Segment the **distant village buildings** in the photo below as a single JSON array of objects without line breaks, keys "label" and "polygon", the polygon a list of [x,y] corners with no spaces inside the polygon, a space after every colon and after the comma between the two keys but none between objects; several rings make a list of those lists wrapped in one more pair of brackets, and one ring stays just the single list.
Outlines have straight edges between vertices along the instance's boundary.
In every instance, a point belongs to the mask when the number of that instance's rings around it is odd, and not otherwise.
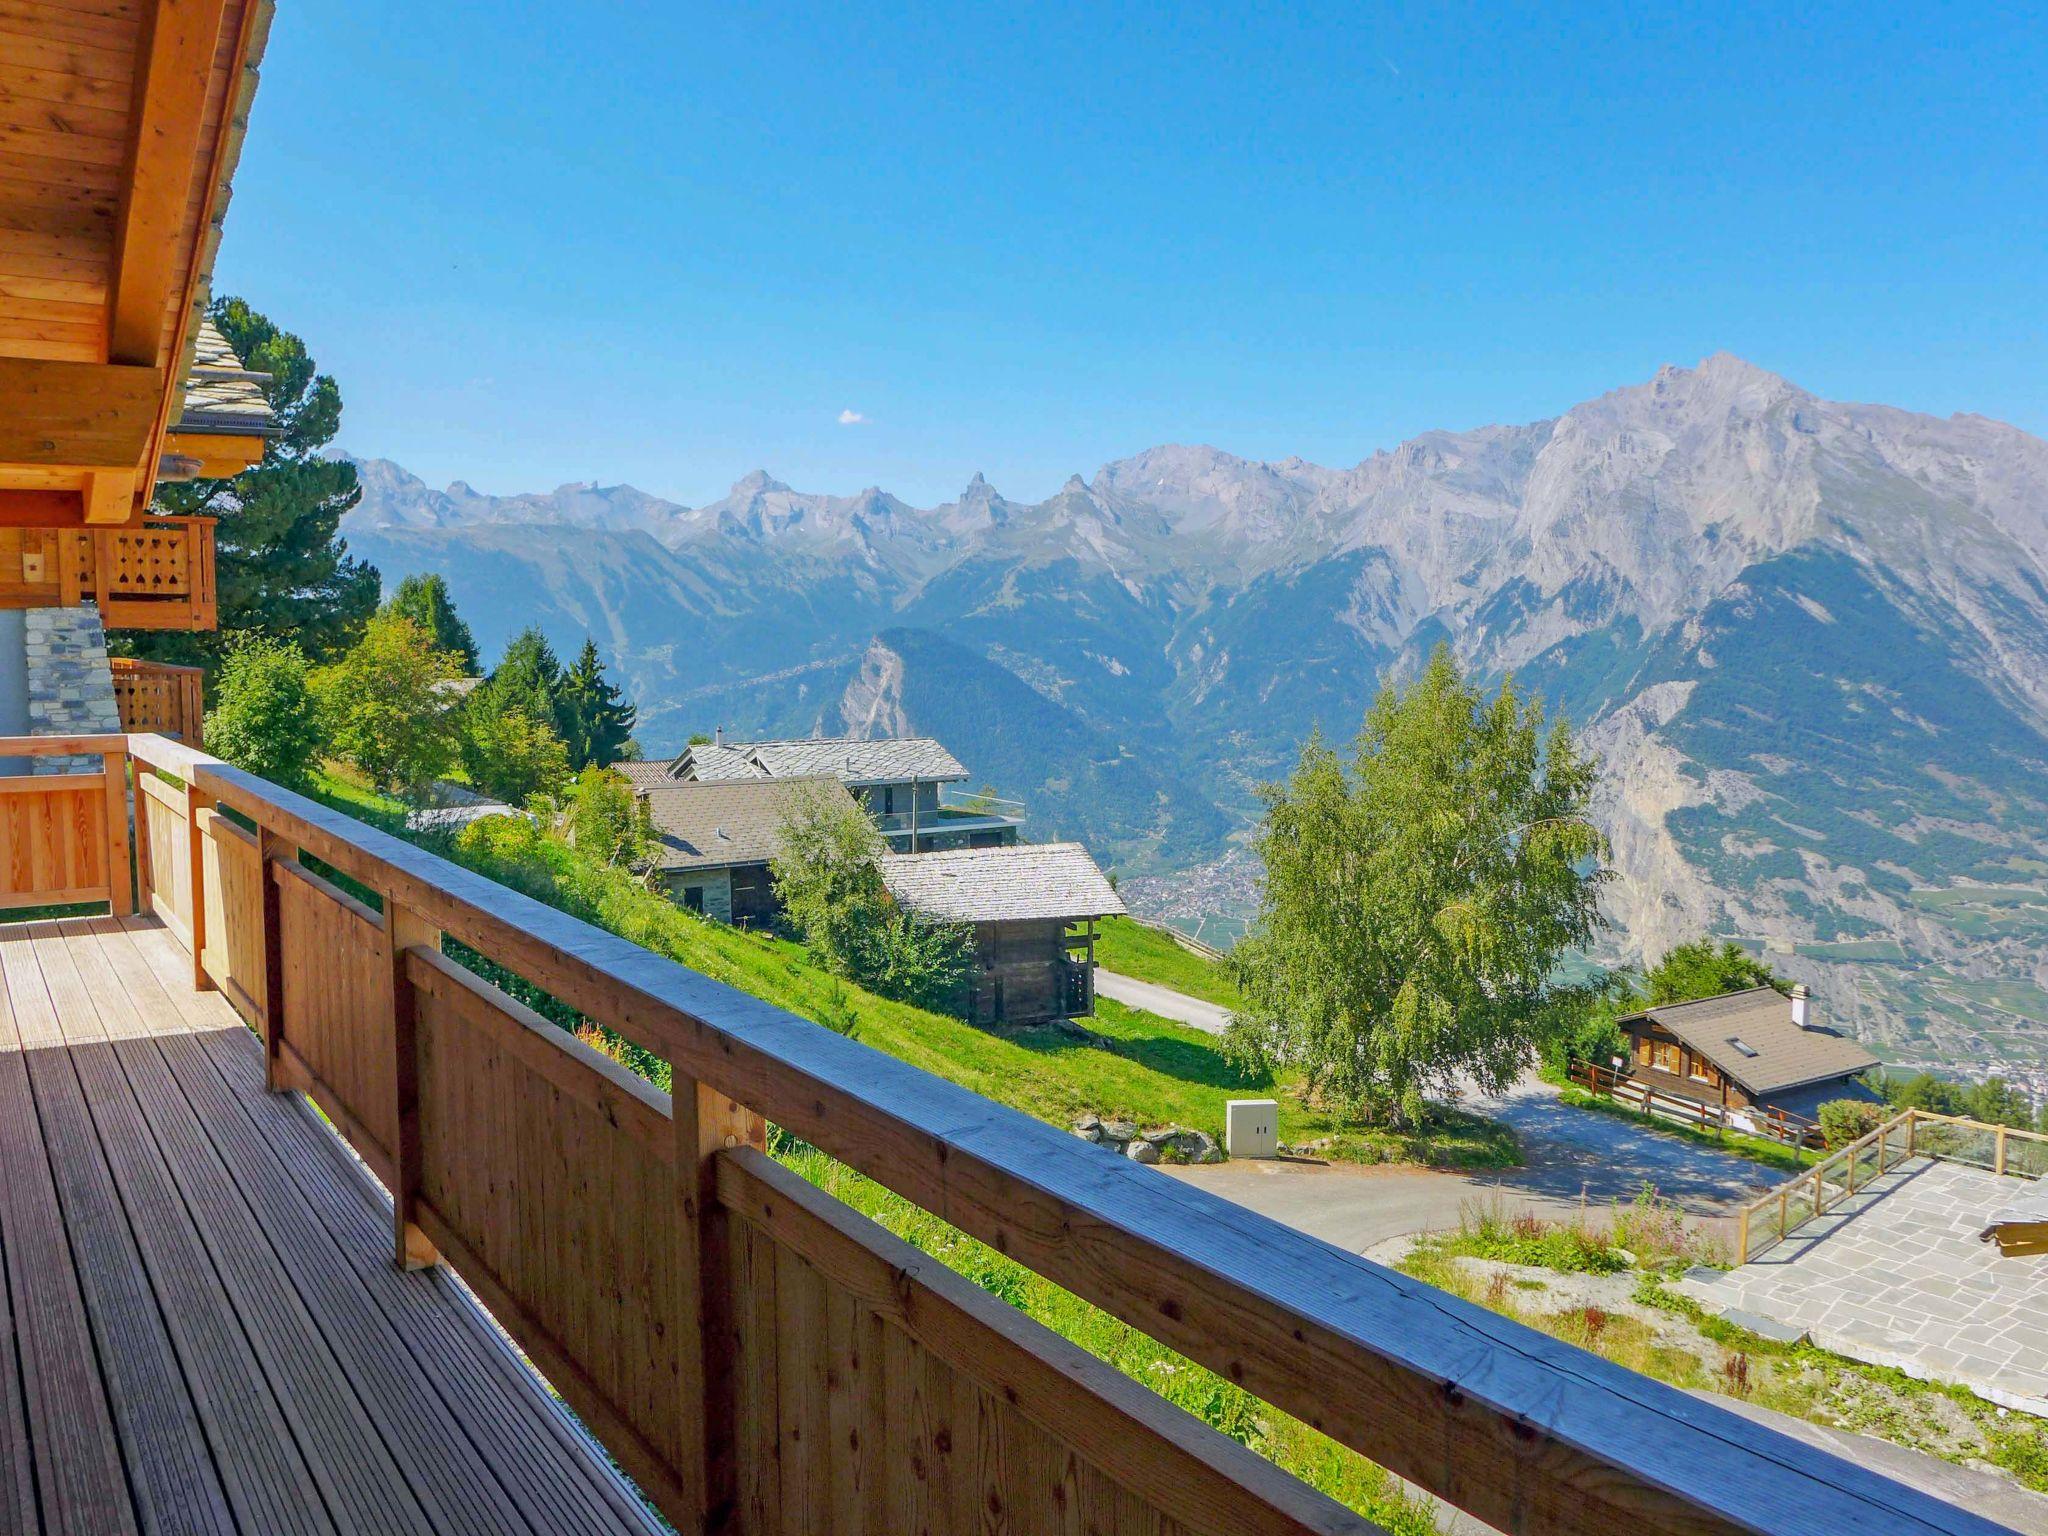
[{"label": "distant village buildings", "polygon": [[676,903],[718,921],[747,925],[767,923],[778,911],[770,868],[779,851],[780,831],[799,799],[820,793],[845,797],[868,812],[890,849],[880,863],[884,882],[899,906],[930,919],[967,925],[974,935],[974,956],[967,1001],[969,1017],[984,1024],[1021,1024],[1093,1014],[1095,924],[1126,909],[1085,848],[1076,843],[1019,844],[1023,805],[958,791],[970,773],[940,742],[924,737],[864,741],[829,738],[728,743],[722,734],[666,761],[617,764],[647,808],[659,844],[652,865]]}]

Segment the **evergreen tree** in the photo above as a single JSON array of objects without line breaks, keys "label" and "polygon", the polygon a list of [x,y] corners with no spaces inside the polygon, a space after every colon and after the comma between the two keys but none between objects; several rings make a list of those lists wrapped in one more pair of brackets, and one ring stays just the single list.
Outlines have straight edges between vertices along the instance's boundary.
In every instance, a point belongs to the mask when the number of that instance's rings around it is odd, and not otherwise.
[{"label": "evergreen tree", "polygon": [[321,455],[338,430],[343,403],[333,377],[318,373],[304,342],[233,297],[215,300],[210,315],[248,368],[271,375],[264,388],[281,430],[267,442],[261,463],[231,478],[160,484],[153,509],[160,514],[216,516],[216,585],[220,628],[213,633],[151,632],[120,637],[130,653],[185,664],[217,662],[237,635],[258,634],[294,642],[316,663],[336,657],[353,643],[377,605],[380,583],[376,568],[349,557],[337,531],[342,517],[361,497],[355,464]]},{"label": "evergreen tree", "polygon": [[563,738],[569,750],[571,767],[606,766],[630,755],[631,735],[637,720],[637,708],[624,701],[621,691],[607,680],[594,641],[587,637],[578,657],[562,678],[557,698]]},{"label": "evergreen tree", "polygon": [[479,655],[472,632],[456,611],[445,580],[439,573],[415,573],[404,578],[385,607],[410,619],[429,634],[438,648],[456,658],[466,676],[479,675]]},{"label": "evergreen tree", "polygon": [[536,721],[545,722],[566,739],[560,707],[562,671],[559,659],[539,627],[531,625],[511,640],[497,669],[491,675],[489,684],[502,708],[518,708]]}]

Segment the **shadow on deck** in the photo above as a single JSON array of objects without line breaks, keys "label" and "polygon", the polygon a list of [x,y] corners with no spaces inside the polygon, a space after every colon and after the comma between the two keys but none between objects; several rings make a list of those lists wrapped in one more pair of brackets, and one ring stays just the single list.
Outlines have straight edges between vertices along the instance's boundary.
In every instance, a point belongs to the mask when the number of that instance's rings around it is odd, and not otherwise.
[{"label": "shadow on deck", "polygon": [[217,994],[190,990],[191,959],[153,920],[101,918],[0,926],[0,1260],[0,1529],[25,1532],[438,1533],[643,1533],[658,1526],[448,1271],[395,1269],[390,1200],[299,1096],[265,1094],[261,1045]]}]

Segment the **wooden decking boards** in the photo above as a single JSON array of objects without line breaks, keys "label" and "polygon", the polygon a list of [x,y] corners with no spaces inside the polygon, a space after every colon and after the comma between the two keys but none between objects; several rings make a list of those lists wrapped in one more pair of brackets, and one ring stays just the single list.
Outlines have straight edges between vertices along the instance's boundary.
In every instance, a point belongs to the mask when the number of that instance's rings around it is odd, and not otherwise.
[{"label": "wooden decking boards", "polygon": [[53,1536],[415,1533],[419,1536],[620,1536],[658,1529],[638,1501],[449,1275],[394,1268],[390,1206],[339,1142],[299,1100],[264,1093],[261,1046],[218,995],[191,992],[189,958],[149,919],[0,925],[0,1400],[0,1530]]}]

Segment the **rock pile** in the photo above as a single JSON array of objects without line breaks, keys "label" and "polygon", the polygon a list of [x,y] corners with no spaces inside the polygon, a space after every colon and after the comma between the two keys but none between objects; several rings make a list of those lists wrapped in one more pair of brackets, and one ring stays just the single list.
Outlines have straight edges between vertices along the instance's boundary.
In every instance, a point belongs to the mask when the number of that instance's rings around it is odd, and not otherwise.
[{"label": "rock pile", "polygon": [[1225,1160],[1226,1155],[1214,1138],[1199,1130],[1175,1126],[1143,1130],[1133,1121],[1108,1119],[1092,1113],[1080,1117],[1072,1127],[1075,1135],[1142,1163],[1153,1164],[1161,1162],[1210,1164]]}]

